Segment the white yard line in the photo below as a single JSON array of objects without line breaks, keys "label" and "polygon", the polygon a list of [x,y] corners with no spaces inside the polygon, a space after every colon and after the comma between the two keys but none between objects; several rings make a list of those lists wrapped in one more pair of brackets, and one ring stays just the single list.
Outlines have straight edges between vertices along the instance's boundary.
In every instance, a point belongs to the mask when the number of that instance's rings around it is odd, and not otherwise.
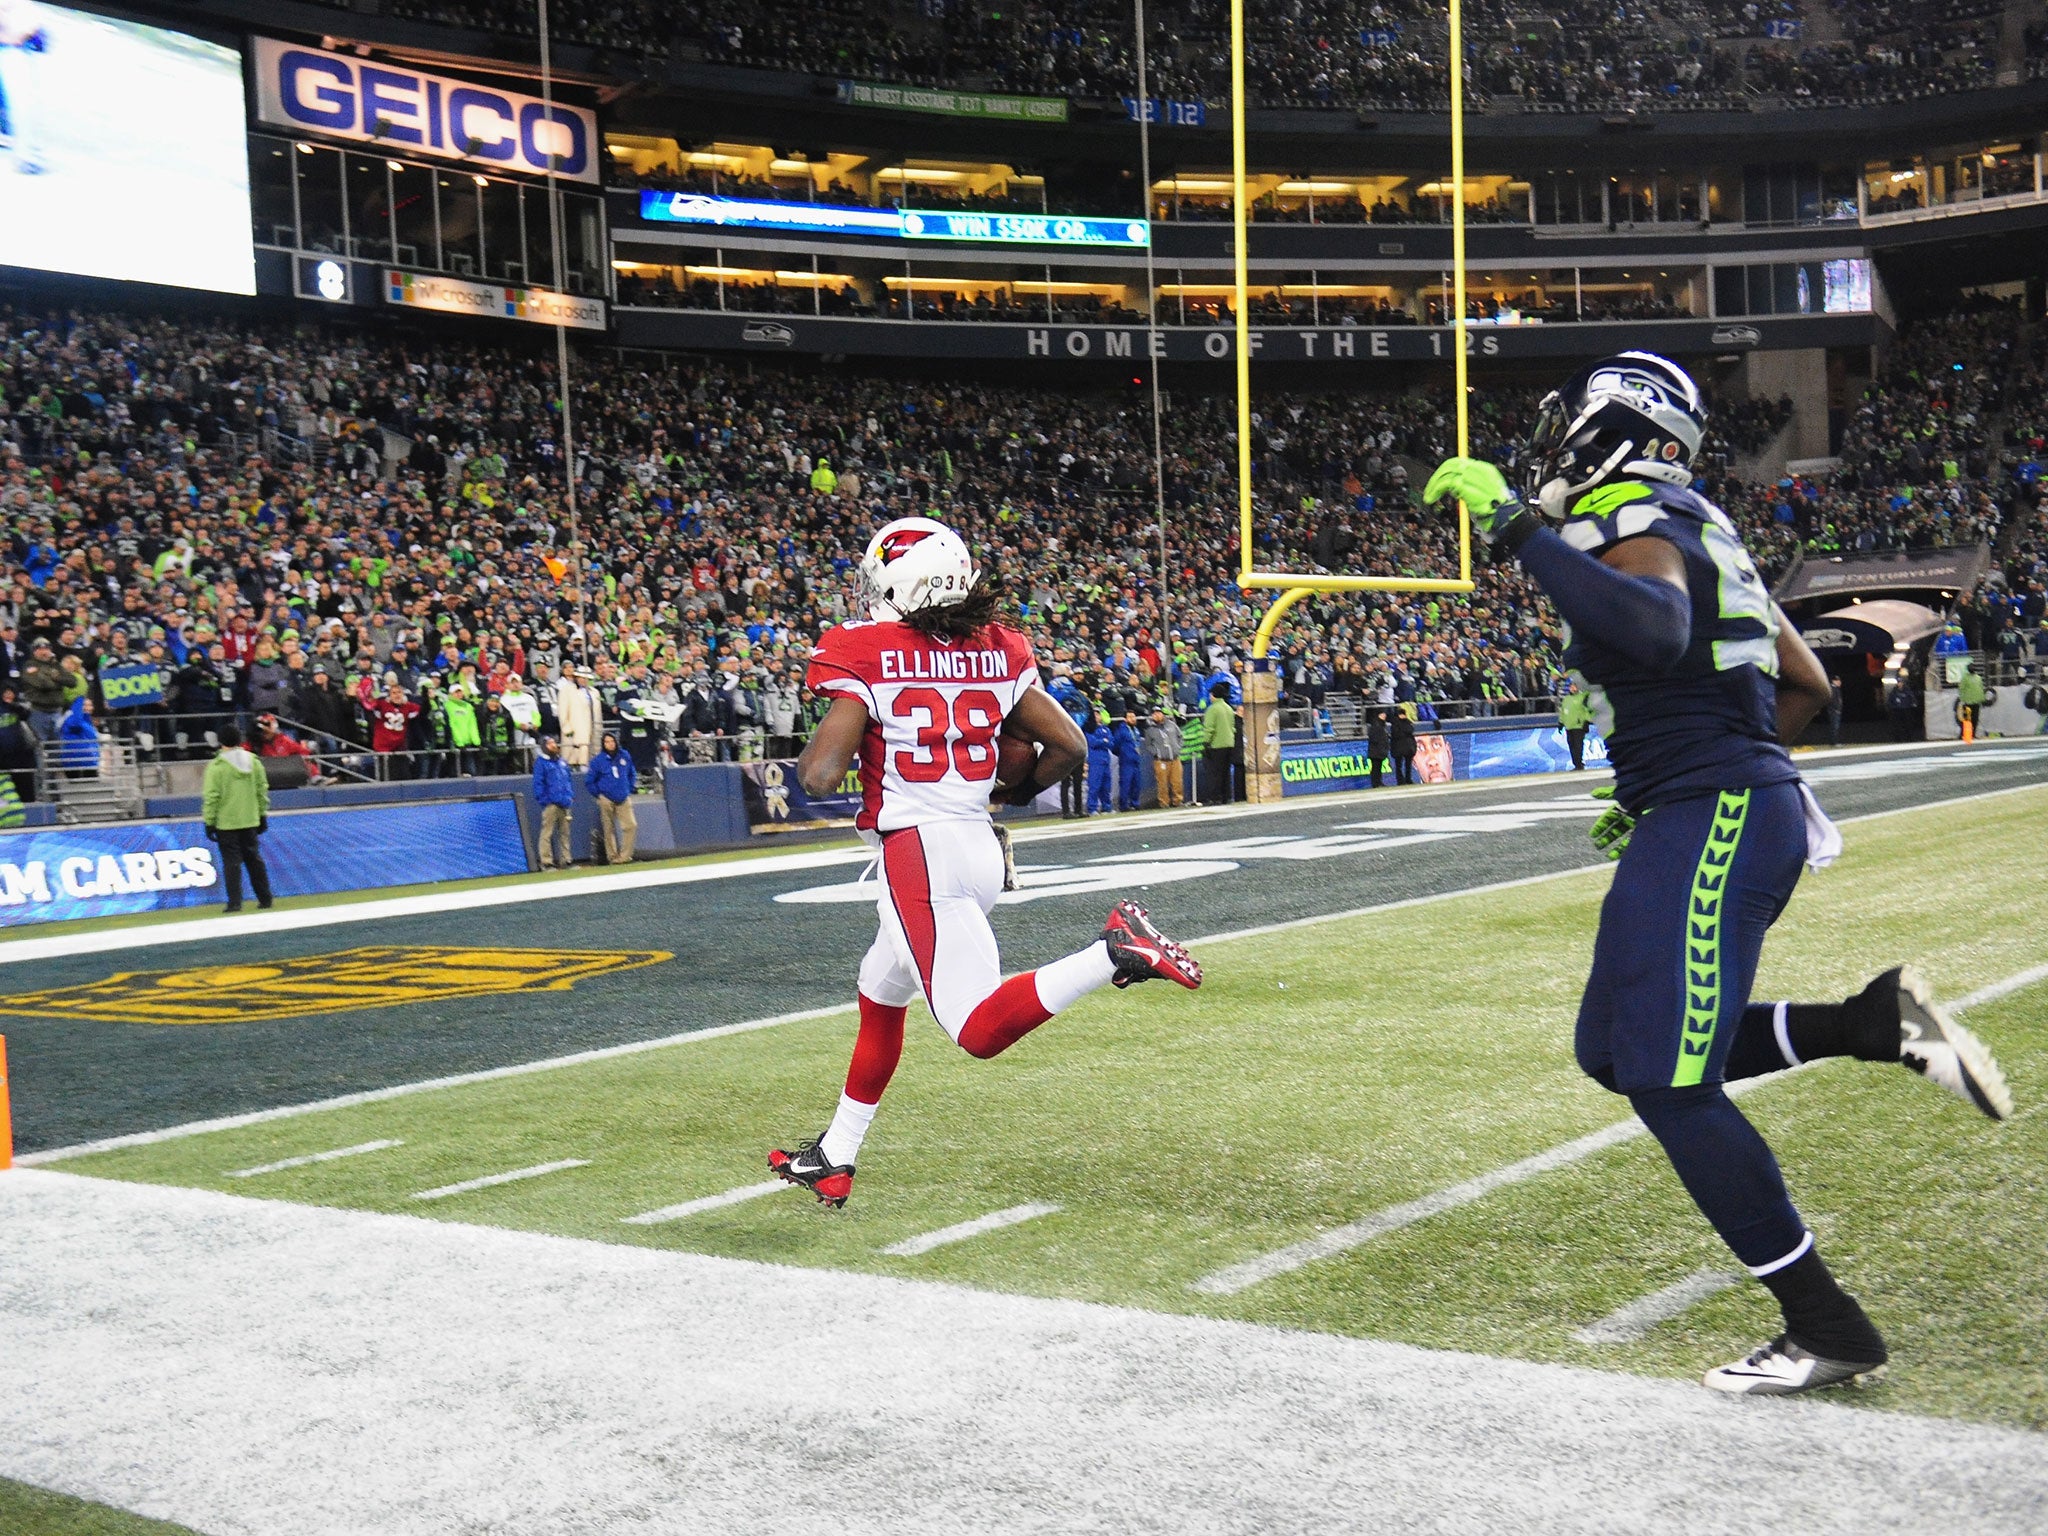
[{"label": "white yard line", "polygon": [[885,1247],[881,1251],[885,1254],[898,1257],[916,1257],[942,1247],[1060,1212],[1060,1205],[1045,1203],[1028,1203],[998,1211],[916,1236]]},{"label": "white yard line", "polygon": [[717,1194],[698,1198],[623,1218],[622,1224],[648,1226],[671,1222],[712,1210],[724,1208],[776,1193],[791,1186],[779,1179],[738,1187]]},{"label": "white yard line", "polygon": [[2020,972],[1979,989],[1948,1005],[1951,1011],[1960,1011],[1995,1001],[2048,979],[2048,964],[2042,964]]},{"label": "white yard line", "polygon": [[[2037,1536],[2048,1495],[2048,1439],[2014,1429],[1813,1401],[1734,1402],[1683,1382],[860,1273],[825,1273],[668,1250],[23,1170],[0,1182],[0,1475],[207,1531],[332,1536],[829,1531],[868,1536],[1387,1531],[1704,1535],[1729,1529],[1737,1500],[1764,1497],[1770,1525],[1812,1536],[1940,1531],[1982,1536]],[[811,1299],[817,1317],[772,1318],[769,1298]],[[1768,1467],[1798,1469],[1748,1496]]]},{"label": "white yard line", "polygon": [[228,1173],[226,1177],[242,1179],[305,1166],[324,1163],[403,1146],[403,1140],[388,1139],[372,1141],[348,1147],[288,1158]]},{"label": "white yard line", "polygon": [[[514,1076],[547,1071],[853,1012],[855,1004],[843,1003],[532,1061],[195,1122],[16,1156],[17,1165],[36,1166],[97,1153],[162,1142]],[[1546,883],[1611,869],[1613,865],[1603,862],[1500,882],[1459,888],[1391,902],[1203,936],[1183,941],[1190,945],[1212,945]],[[1842,819],[1843,826],[1914,812],[1939,809],[2044,788],[2032,783]]]},{"label": "white yard line", "polygon": [[432,1201],[487,1188],[533,1179],[557,1172],[589,1165],[590,1159],[564,1159],[516,1170],[476,1178],[415,1193],[410,1197],[416,1201]]},{"label": "white yard line", "polygon": [[1671,1320],[1698,1303],[1741,1283],[1740,1275],[1703,1268],[1678,1281],[1626,1305],[1602,1319],[1572,1333],[1577,1342],[1593,1345],[1605,1345],[1636,1342],[1661,1323]]},{"label": "white yard line", "polygon": [[1645,1129],[1638,1120],[1615,1123],[1572,1141],[1422,1197],[1377,1211],[1350,1223],[1290,1245],[1223,1268],[1193,1282],[1189,1288],[1205,1295],[1230,1296],[1316,1262],[1345,1254],[1370,1241],[1426,1219],[1472,1203],[1501,1188],[1565,1167],[1644,1134]]},{"label": "white yard line", "polygon": [[[1639,1119],[1615,1124],[1422,1197],[1387,1208],[1283,1248],[1241,1261],[1193,1281],[1189,1289],[1209,1295],[1232,1295],[1315,1262],[1339,1256],[1391,1232],[1475,1202],[1496,1191],[1576,1163],[1647,1133]],[[1972,993],[1949,1006],[1956,1013],[2048,979],[2048,964],[2025,969]],[[1737,1097],[1790,1076],[1804,1067],[1727,1084],[1729,1097]]]}]

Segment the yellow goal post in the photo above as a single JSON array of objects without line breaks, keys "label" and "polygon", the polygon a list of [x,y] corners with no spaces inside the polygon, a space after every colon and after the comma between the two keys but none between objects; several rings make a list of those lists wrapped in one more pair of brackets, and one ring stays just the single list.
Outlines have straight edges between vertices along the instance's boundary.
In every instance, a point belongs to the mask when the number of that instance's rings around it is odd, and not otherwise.
[{"label": "yellow goal post", "polygon": [[[1238,584],[1241,589],[1279,589],[1280,595],[1269,607],[1256,632],[1252,652],[1254,664],[1265,661],[1278,620],[1304,596],[1334,592],[1470,593],[1473,589],[1470,520],[1462,501],[1459,505],[1459,575],[1455,578],[1393,577],[1260,571],[1253,566],[1254,506],[1253,497],[1250,374],[1251,353],[1248,290],[1248,227],[1244,0],[1230,0],[1233,233],[1233,275],[1240,551]],[[1469,421],[1467,344],[1462,61],[1462,22],[1460,0],[1449,0],[1448,29],[1452,231],[1455,422],[1458,455],[1469,454]]]}]

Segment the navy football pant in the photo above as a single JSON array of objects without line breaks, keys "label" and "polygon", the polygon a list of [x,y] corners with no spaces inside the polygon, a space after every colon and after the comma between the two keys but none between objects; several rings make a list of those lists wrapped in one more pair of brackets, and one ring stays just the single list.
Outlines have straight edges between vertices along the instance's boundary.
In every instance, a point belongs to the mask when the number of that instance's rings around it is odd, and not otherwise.
[{"label": "navy football pant", "polygon": [[1665,1151],[1690,1195],[1738,1258],[1754,1272],[1767,1273],[1803,1252],[1810,1243],[1769,1147],[1721,1089],[1732,1063],[1736,1077],[1788,1066],[1776,1045],[1773,1008],[1747,1006],[1764,937],[1796,887],[1805,856],[1804,812],[1795,784],[1695,796],[1658,807],[1639,819],[1603,907],[1592,969],[1577,1024],[1576,1055],[1585,1072],[1627,1098]]}]

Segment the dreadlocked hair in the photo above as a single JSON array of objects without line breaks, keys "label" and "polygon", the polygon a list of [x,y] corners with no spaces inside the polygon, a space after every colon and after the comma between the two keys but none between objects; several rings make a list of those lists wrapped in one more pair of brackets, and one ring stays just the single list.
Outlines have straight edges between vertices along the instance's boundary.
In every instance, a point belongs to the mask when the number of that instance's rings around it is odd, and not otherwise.
[{"label": "dreadlocked hair", "polygon": [[941,606],[929,604],[902,617],[901,621],[930,638],[951,641],[965,640],[998,620],[1001,588],[991,562],[985,559],[973,585],[960,601]]}]

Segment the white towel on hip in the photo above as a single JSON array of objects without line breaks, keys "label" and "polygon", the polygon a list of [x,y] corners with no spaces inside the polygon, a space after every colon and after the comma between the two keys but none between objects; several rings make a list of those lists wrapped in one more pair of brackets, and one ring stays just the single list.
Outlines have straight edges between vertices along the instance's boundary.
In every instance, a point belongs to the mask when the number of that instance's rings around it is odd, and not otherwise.
[{"label": "white towel on hip", "polygon": [[1808,785],[1802,780],[1798,785],[1804,808],[1807,846],[1806,862],[1811,869],[1818,871],[1829,867],[1842,853],[1844,844],[1840,830],[1825,813]]}]

